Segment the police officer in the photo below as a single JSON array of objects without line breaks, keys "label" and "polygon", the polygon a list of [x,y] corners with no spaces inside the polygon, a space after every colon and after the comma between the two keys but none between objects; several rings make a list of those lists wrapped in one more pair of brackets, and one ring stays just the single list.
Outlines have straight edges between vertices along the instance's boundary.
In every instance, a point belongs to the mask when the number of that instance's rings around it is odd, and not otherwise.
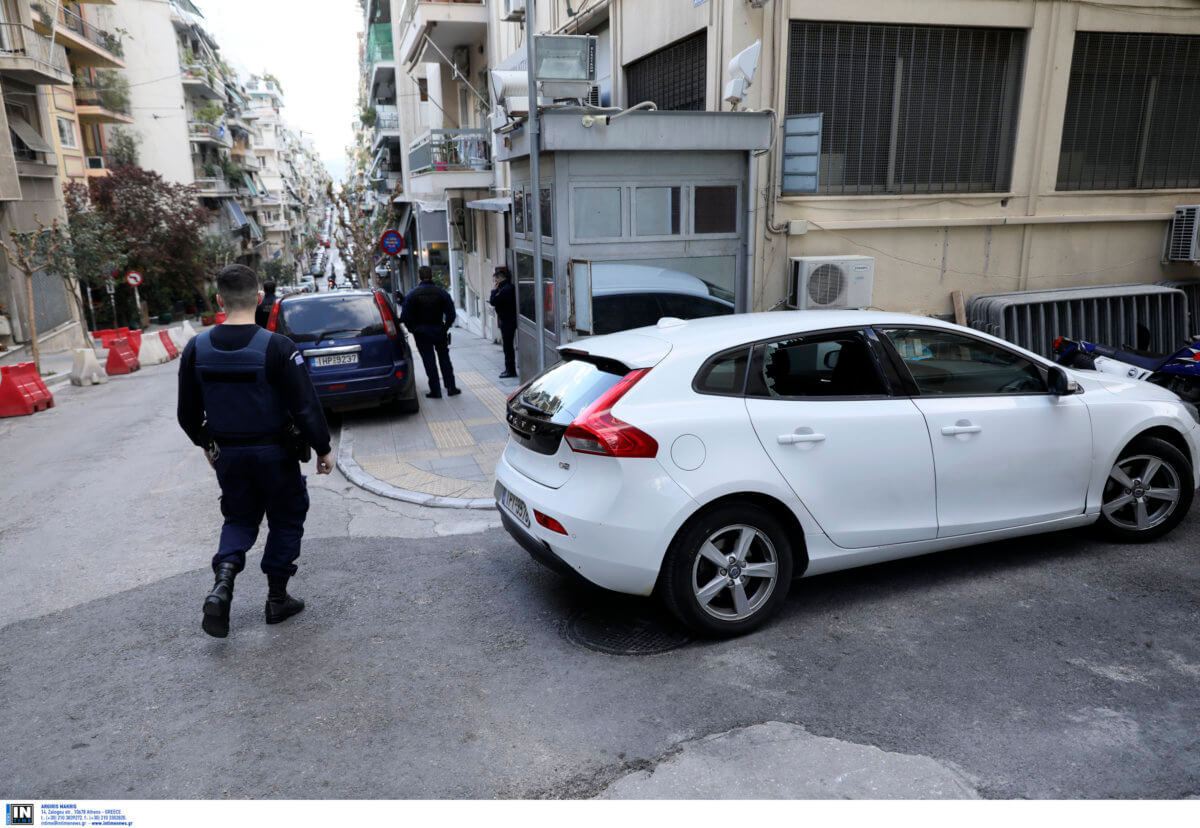
[{"label": "police officer", "polygon": [[266,328],[268,324],[270,315],[276,300],[276,283],[273,281],[264,281],[261,296],[261,300],[257,306],[255,313],[255,323],[261,327]]},{"label": "police officer", "polygon": [[456,386],[448,349],[450,329],[456,317],[453,301],[448,292],[433,283],[431,267],[421,265],[418,269],[420,284],[405,297],[401,320],[406,328],[412,332],[430,384],[429,398],[441,398],[438,368],[440,363],[442,378],[449,396],[454,396],[462,392]]},{"label": "police officer", "polygon": [[205,448],[221,489],[221,509],[224,519],[218,551],[211,561],[217,580],[204,602],[202,629],[211,636],[226,638],[235,576],[244,568],[246,552],[254,545],[264,513],[268,520],[269,531],[261,566],[269,581],[265,614],[267,624],[279,623],[304,609],[304,602],[287,594],[288,579],[295,573],[309,500],[297,455],[305,443],[318,453],[317,474],[329,474],[333,466],[328,425],[301,356],[290,339],[255,325],[255,308],[261,297],[254,272],[242,265],[231,265],[218,274],[218,301],[227,314],[226,322],[195,337],[183,350],[179,375],[178,422],[194,444]]},{"label": "police officer", "polygon": [[516,294],[511,282],[509,271],[506,267],[500,266],[495,268],[493,276],[494,286],[489,298],[489,303],[494,307],[502,338],[505,365],[504,372],[499,375],[500,378],[516,378],[514,341],[517,324]]}]

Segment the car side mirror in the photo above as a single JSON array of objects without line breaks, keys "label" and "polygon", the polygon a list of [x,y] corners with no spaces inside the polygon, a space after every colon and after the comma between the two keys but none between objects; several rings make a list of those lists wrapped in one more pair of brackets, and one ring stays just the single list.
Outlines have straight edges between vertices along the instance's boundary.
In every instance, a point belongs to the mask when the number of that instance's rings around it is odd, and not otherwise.
[{"label": "car side mirror", "polygon": [[1079,388],[1076,381],[1068,377],[1065,371],[1059,367],[1054,366],[1049,368],[1048,377],[1048,381],[1050,392],[1056,396],[1061,396],[1070,395],[1078,393]]}]

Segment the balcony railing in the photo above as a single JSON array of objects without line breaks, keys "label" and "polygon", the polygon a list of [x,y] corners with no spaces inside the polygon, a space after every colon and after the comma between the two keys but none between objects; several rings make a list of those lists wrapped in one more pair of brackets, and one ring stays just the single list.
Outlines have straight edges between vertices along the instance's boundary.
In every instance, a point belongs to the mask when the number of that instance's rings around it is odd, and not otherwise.
[{"label": "balcony railing", "polygon": [[394,55],[392,29],[390,23],[380,23],[371,25],[368,38],[366,57],[370,64],[382,61],[394,61]]},{"label": "balcony railing", "polygon": [[381,105],[376,107],[376,115],[374,127],[376,134],[383,130],[398,130],[400,127],[400,118],[397,106]]},{"label": "balcony railing", "polygon": [[[124,57],[123,45],[120,38],[87,22],[78,13],[68,10],[65,6],[60,6],[58,18],[61,25],[66,29],[73,32],[84,39],[118,57]],[[31,7],[33,11],[41,16],[44,25],[51,26],[51,13],[43,3],[32,3]]]},{"label": "balcony railing", "polygon": [[71,77],[65,49],[31,27],[15,23],[0,23],[0,58],[24,58],[38,65],[47,75]]},{"label": "balcony railing", "polygon": [[228,144],[229,140],[221,134],[220,128],[216,125],[201,121],[189,121],[189,137],[195,139],[210,139],[219,143]]},{"label": "balcony railing", "polygon": [[125,115],[130,115],[130,104],[128,98],[118,90],[101,88],[91,85],[77,83],[74,87],[76,105],[98,107]]},{"label": "balcony railing", "polygon": [[426,132],[411,144],[409,154],[410,170],[412,175],[450,170],[491,170],[490,143],[487,129],[434,129]]}]

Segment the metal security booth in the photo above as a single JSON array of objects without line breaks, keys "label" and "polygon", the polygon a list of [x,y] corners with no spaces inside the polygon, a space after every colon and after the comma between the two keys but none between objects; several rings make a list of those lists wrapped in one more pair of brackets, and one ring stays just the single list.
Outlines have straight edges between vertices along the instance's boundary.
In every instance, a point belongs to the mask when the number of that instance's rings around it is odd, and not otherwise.
[{"label": "metal security booth", "polygon": [[653,323],[657,317],[631,298],[655,292],[660,315],[689,317],[749,309],[748,247],[752,198],[750,153],[767,149],[771,139],[770,113],[669,111],[629,112],[606,123],[586,109],[549,110],[542,113],[539,176],[541,227],[533,228],[529,135],[523,128],[495,138],[495,157],[511,165],[512,205],[509,263],[518,291],[519,320],[517,342],[521,378],[532,377],[538,370],[533,256],[535,231],[542,236],[545,365],[558,361],[556,347],[579,337]]}]

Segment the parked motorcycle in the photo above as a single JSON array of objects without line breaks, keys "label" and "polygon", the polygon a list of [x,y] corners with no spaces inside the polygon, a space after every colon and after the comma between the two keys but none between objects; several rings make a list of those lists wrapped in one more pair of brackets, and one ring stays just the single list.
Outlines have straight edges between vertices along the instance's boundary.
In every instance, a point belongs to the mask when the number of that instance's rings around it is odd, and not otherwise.
[{"label": "parked motorcycle", "polygon": [[1164,356],[1131,348],[1117,349],[1105,345],[1060,337],[1054,339],[1053,350],[1055,362],[1071,368],[1085,369],[1122,377],[1143,380],[1159,385],[1175,393],[1183,400],[1195,404],[1200,402],[1200,340],[1185,345],[1175,352]]}]

